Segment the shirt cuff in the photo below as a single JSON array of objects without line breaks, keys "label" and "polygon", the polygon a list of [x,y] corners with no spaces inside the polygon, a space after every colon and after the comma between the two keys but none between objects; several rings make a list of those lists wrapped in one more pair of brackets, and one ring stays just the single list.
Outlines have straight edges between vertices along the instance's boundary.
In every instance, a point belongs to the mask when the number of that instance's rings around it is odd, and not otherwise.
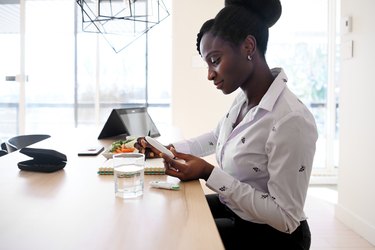
[{"label": "shirt cuff", "polygon": [[228,174],[218,167],[215,167],[206,182],[206,186],[224,197],[230,195],[231,191],[233,185],[234,179],[231,175]]},{"label": "shirt cuff", "polygon": [[178,142],[172,143],[173,146],[177,152],[179,152],[187,154],[191,154],[190,147],[189,149],[189,144],[185,141],[180,141]]}]

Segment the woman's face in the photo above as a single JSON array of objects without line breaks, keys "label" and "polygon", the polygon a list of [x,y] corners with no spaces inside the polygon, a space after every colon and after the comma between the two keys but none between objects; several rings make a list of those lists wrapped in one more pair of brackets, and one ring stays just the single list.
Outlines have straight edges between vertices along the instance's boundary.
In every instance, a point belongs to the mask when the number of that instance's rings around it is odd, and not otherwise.
[{"label": "woman's face", "polygon": [[243,86],[250,77],[251,69],[251,65],[247,59],[247,52],[241,46],[235,47],[230,43],[218,37],[214,37],[210,32],[203,35],[200,45],[200,49],[202,57],[206,62],[208,66],[208,80],[213,81],[214,85],[225,94],[229,94]]}]

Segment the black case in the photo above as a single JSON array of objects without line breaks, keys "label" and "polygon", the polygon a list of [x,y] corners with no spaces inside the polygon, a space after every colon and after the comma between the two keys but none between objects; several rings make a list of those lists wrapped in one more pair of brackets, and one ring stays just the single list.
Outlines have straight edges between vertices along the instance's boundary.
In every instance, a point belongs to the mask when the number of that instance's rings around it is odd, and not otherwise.
[{"label": "black case", "polygon": [[18,163],[19,169],[28,171],[45,172],[49,173],[50,172],[54,172],[64,168],[66,164],[67,159],[66,155],[54,150],[49,149],[31,148],[26,147],[21,149],[20,152],[24,154],[33,158],[32,160],[23,161]]}]

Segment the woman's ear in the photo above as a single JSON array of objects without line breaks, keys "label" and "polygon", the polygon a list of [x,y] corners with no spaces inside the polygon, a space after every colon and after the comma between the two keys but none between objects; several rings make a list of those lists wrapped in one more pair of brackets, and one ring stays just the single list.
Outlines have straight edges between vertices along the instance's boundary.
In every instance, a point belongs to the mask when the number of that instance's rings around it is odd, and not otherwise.
[{"label": "woman's ear", "polygon": [[254,36],[250,35],[248,35],[245,39],[243,43],[243,49],[244,47],[246,54],[247,52],[247,56],[253,57],[254,54],[256,50],[256,40]]}]

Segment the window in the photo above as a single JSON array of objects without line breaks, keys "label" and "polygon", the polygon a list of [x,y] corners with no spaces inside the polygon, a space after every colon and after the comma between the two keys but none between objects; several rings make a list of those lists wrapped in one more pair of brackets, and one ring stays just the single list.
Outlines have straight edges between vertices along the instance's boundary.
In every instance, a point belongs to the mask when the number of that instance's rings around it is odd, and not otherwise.
[{"label": "window", "polygon": [[[141,105],[148,105],[150,114],[157,124],[164,123],[170,123],[169,106],[170,100],[171,50],[171,18],[167,18],[151,29],[148,33],[140,37],[124,49],[117,53],[111,47],[113,42],[121,45],[122,37],[108,41],[102,35],[94,33],[78,32],[77,61],[77,73],[78,78],[77,104],[78,110],[77,115],[77,126],[83,126],[95,124],[99,125],[104,123],[113,108],[120,108],[128,106]],[[169,10],[171,5],[170,1],[163,0]]]},{"label": "window", "polygon": [[[44,1],[34,0],[25,0],[26,9],[18,0],[9,0],[7,4],[0,4],[0,52],[2,56],[0,60],[0,82],[1,86],[0,99],[0,139],[5,139],[18,133],[48,133],[49,130],[61,127],[102,126],[113,108],[120,108],[127,105],[148,104],[151,116],[157,124],[170,124],[171,54],[171,17],[166,19],[119,53],[115,53],[102,36],[97,34],[78,31],[75,41],[75,1],[65,0]],[[266,56],[270,67],[283,67],[289,78],[288,85],[310,109],[316,118],[319,134],[313,175],[334,175],[338,164],[338,95],[339,87],[337,79],[339,50],[338,28],[339,8],[340,0],[281,0],[283,7],[283,15],[275,27],[270,29],[270,40]],[[28,80],[23,84],[13,80],[19,74],[23,57],[19,47],[23,38],[25,42],[25,72]],[[164,0],[167,9],[171,10],[171,0]],[[25,30],[20,30],[20,21],[25,23]],[[26,109],[22,119],[22,104]],[[28,124],[24,129],[17,124]],[[25,17],[19,14],[25,9]]]},{"label": "window", "polygon": [[314,163],[313,175],[335,175],[338,164],[338,119],[337,115],[338,105],[338,85],[337,80],[338,70],[339,44],[338,33],[335,32],[339,16],[339,3],[334,0],[282,0],[283,13],[280,19],[270,31],[270,41],[268,46],[267,59],[270,67],[283,67],[289,79],[288,85],[291,89],[310,109],[316,119],[319,135]]},{"label": "window", "polygon": [[[170,119],[169,111],[170,95],[170,57],[171,18],[167,18],[153,28],[119,53],[115,52],[102,36],[95,33],[87,33],[80,30],[80,17],[75,16],[76,11],[80,15],[76,1],[66,0],[41,1],[37,0],[10,0],[5,4],[0,4],[0,46],[2,57],[0,61],[0,82],[1,86],[0,99],[0,114],[1,126],[0,139],[4,140],[17,134],[30,133],[52,133],[62,127],[102,126],[113,108],[119,108],[130,105],[149,105],[150,114],[156,122],[168,123]],[[27,80],[20,81],[19,72],[23,66]],[[165,4],[170,11],[171,0],[164,0]],[[25,28],[20,30],[20,23],[25,23]],[[77,36],[76,29],[75,20],[77,20]],[[20,49],[24,43],[24,49]]]}]

